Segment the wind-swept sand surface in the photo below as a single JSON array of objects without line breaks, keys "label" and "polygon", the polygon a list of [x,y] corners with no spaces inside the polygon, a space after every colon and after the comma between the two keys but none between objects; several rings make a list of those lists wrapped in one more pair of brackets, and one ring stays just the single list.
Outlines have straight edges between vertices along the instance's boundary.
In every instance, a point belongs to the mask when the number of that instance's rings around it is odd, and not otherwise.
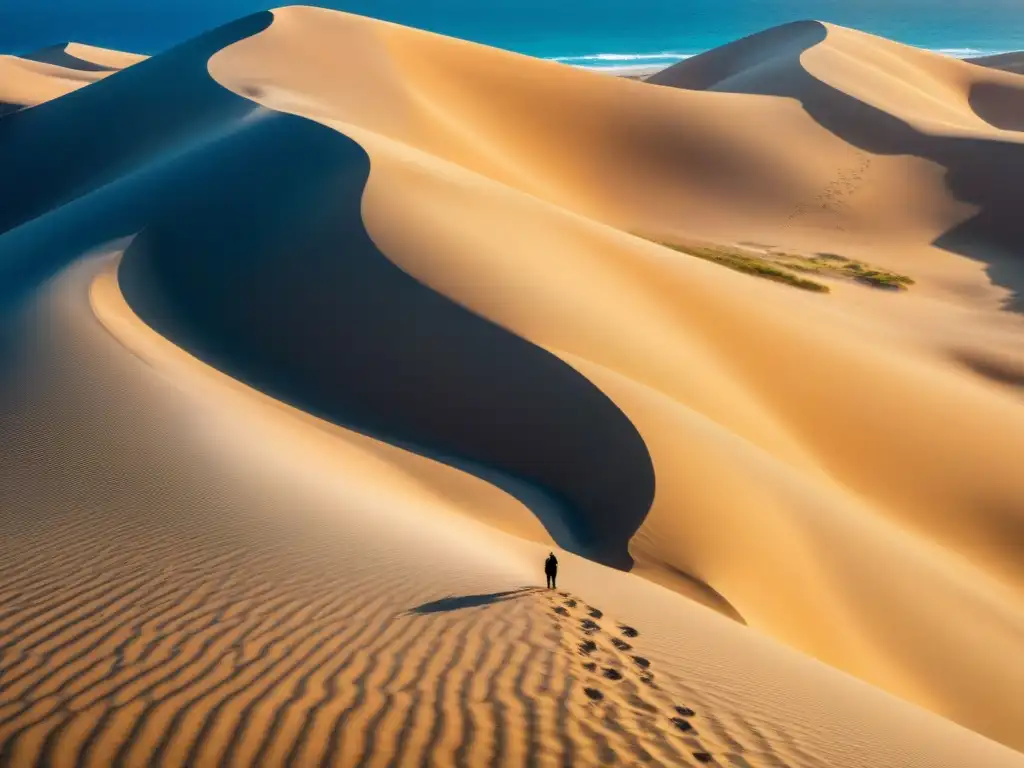
[{"label": "wind-swept sand surface", "polygon": [[[1024,766],[1024,559],[1024,425],[1019,202],[1024,183],[1023,76],[952,60],[814,21],[782,27],[685,61],[641,84],[336,12],[293,7],[242,19],[144,62],[77,49],[36,57],[35,66],[133,66],[0,121],[0,164],[11,177],[0,205],[0,288],[4,305],[0,533],[0,765],[550,765],[618,763],[823,766]],[[696,245],[800,264],[830,292],[806,292],[685,254]],[[910,290],[882,290],[815,266],[824,258],[912,277]],[[559,551],[561,593],[534,588],[548,550]]]},{"label": "wind-swept sand surface", "polygon": [[50,47],[22,56],[0,55],[0,116],[59,97],[145,59],[143,56],[74,43]]}]

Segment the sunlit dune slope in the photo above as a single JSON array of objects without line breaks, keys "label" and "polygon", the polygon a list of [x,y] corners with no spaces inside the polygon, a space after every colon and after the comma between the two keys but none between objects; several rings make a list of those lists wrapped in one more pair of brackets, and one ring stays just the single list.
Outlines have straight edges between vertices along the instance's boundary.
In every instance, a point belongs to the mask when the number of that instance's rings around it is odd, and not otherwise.
[{"label": "sunlit dune slope", "polygon": [[[562,586],[576,595],[575,602],[519,589],[533,581],[545,548],[503,535],[453,512],[476,492],[467,514],[499,504],[502,495],[470,475],[438,467],[417,471],[417,457],[294,412],[202,365],[140,323],[119,295],[112,261],[102,256],[74,266],[38,291],[5,327],[2,429],[5,437],[0,550],[4,675],[0,699],[0,752],[6,764],[149,765],[385,765],[391,763],[550,765],[640,761],[656,765],[698,764],[693,753],[709,754],[720,764],[822,766],[1019,766],[1024,760],[1006,749],[812,661],[632,575],[562,554]],[[581,620],[593,620],[601,629],[587,636]],[[639,630],[639,638],[623,634],[619,620]],[[584,656],[579,648],[589,640],[599,647]],[[437,493],[448,473],[451,492]],[[594,704],[586,688],[605,697]]]},{"label": "sunlit dune slope", "polygon": [[[1015,467],[1021,439],[1019,401],[932,358],[931,340],[901,338],[840,302],[802,295],[670,254],[629,234],[648,230],[664,236],[710,219],[765,218],[762,233],[782,239],[790,219],[775,207],[790,192],[792,203],[815,192],[812,168],[828,171],[827,161],[860,155],[881,165],[863,202],[840,208],[838,217],[850,231],[873,210],[889,219],[864,225],[872,237],[935,239],[970,216],[929,160],[871,155],[821,126],[794,100],[666,89],[615,81],[365,19],[287,9],[267,32],[227,49],[210,63],[215,78],[265,104],[313,117],[357,140],[370,155],[371,172],[361,211],[370,236],[386,255],[422,282],[559,355],[596,383],[632,419],[652,456],[656,483],[655,501],[629,548],[641,570],[818,656],[967,723],[1014,741],[1023,667],[1009,658],[1022,633],[1019,500],[1024,489]],[[341,72],[354,72],[355,61],[380,63],[360,69],[359,86],[320,74],[318,40],[335,42]],[[893,205],[896,176],[911,176],[919,209]],[[1019,222],[1002,206],[985,234],[1005,242]],[[992,144],[996,152],[1013,153],[988,194],[1024,159],[1019,143]],[[933,651],[943,674],[918,652],[930,637]],[[983,661],[968,671],[957,665],[964,654]],[[968,564],[947,557],[945,546],[959,552]],[[976,621],[955,619],[968,605]],[[743,192],[730,201],[726,186]],[[701,155],[691,167],[682,156]],[[908,588],[891,590],[894,577]]]},{"label": "sunlit dune slope", "polygon": [[[585,583],[607,587],[605,610],[663,619],[659,642],[669,711],[686,690],[752,714],[741,739],[722,720],[680,747],[666,722],[620,727],[613,750],[652,750],[670,764],[685,751],[740,755],[751,764],[960,765],[984,752],[986,764],[1016,764],[1014,753],[776,646],[768,636],[1001,743],[1022,749],[1024,542],[1024,407],[1012,384],[1023,327],[1007,312],[1021,230],[1008,198],[1020,183],[1024,150],[1007,107],[1023,78],[929,55],[813,21],[767,32],[667,70],[653,85],[598,75],[346,14],[295,7],[243,19],[60,99],[6,117],[0,125],[0,163],[23,181],[0,205],[0,282],[6,302],[77,302],[94,275],[73,260],[119,238],[130,240],[118,269],[92,281],[92,311],[126,349],[95,339],[117,367],[136,357],[176,395],[156,401],[163,419],[183,415],[174,441],[138,428],[155,461],[196,451],[190,428],[230,465],[212,508],[244,509],[272,471],[276,490],[258,506],[259,530],[289,536],[282,499],[299,487],[347,541],[327,578],[288,582],[286,567],[267,575],[267,591],[285,604],[308,599],[414,604],[428,592],[401,586],[472,550],[465,568],[441,569],[425,582],[434,594],[522,581],[552,543],[629,575],[566,556],[579,598],[597,604]],[[605,760],[588,693],[600,670],[574,667],[576,637],[556,624],[546,646],[501,640],[512,670],[539,660],[571,684],[542,705],[568,719],[572,735],[530,731],[530,711],[483,716],[468,660],[451,648],[462,625],[452,619],[436,637],[408,641],[421,666],[372,662],[356,687],[360,704],[341,705],[339,683],[317,682],[318,700],[286,693],[294,677],[250,672],[269,696],[230,672],[232,649],[180,669],[185,678],[210,664],[225,677],[197,699],[160,686],[158,712],[119,692],[116,711],[100,696],[86,721],[69,716],[41,749],[81,749],[94,762],[119,753],[143,764],[157,750],[184,762],[253,756],[252,708],[273,724],[274,756],[390,759],[401,749],[458,751],[472,721],[517,763],[546,743]],[[827,277],[831,293],[804,293],[659,246],[692,239],[851,255],[914,275],[913,290],[894,294]],[[105,509],[100,471],[78,501],[64,488],[19,499],[11,529],[33,506],[98,508],[118,548],[146,560],[149,516],[129,509],[162,487],[160,519],[174,519],[219,472],[215,464],[148,481],[149,464],[118,480],[119,507]],[[23,689],[40,701],[18,711],[4,754],[34,754],[51,693],[26,633],[10,646],[26,656]],[[183,524],[197,540],[195,569],[231,583],[247,567],[210,538],[246,529],[245,514],[222,531],[190,508]],[[466,675],[458,723],[426,713],[453,688],[394,705],[392,685]],[[94,646],[122,659],[88,691],[127,691],[122,674],[160,675],[129,641]],[[295,663],[300,680],[341,637],[332,618]],[[824,712],[814,696],[768,716],[788,689],[819,688],[840,703]],[[318,522],[300,518],[292,556],[312,561]],[[12,406],[32,431],[58,432],[45,407]],[[244,622],[251,588],[223,587],[224,609]],[[11,546],[9,561],[32,557],[50,522]],[[60,581],[52,611],[89,615]],[[154,647],[193,621],[187,608],[177,629],[155,618]],[[614,701],[642,712],[653,706],[638,686]],[[340,587],[350,568],[389,587]],[[55,424],[75,424],[92,412],[92,395]],[[46,323],[31,316],[9,326],[15,340]],[[210,726],[188,708],[198,700],[223,714]],[[100,544],[88,535],[67,547],[72,560]],[[386,554],[360,559],[360,549],[381,536]],[[894,728],[864,740],[884,709]],[[36,375],[11,363],[19,393]],[[168,570],[184,552],[173,547],[155,561]],[[538,598],[530,616],[539,624],[553,606]],[[699,638],[673,656],[676,632]],[[410,526],[410,541],[386,538],[393,526]],[[58,272],[59,299],[38,287]],[[655,585],[704,603],[730,622]],[[54,520],[73,539],[77,522]]]},{"label": "sunlit dune slope", "polygon": [[1021,225],[1010,201],[1022,191],[1017,170],[1024,126],[1024,80],[1019,75],[984,68],[859,32],[816,22],[803,22],[770,30],[682,62],[649,78],[651,83],[684,88],[787,97],[796,100],[814,121],[851,145],[882,159],[914,157],[942,167],[947,190],[959,201],[977,207],[975,215],[954,228],[952,219],[945,220],[946,231],[938,233],[941,245],[975,256],[1000,247],[1011,249],[1021,236]]},{"label": "sunlit dune slope", "polygon": [[21,58],[82,71],[119,71],[145,60],[146,56],[138,54],[113,50],[74,42],[47,47],[22,56]]},{"label": "sunlit dune slope", "polygon": [[44,49],[21,56],[0,55],[0,115],[51,100],[141,61],[143,56],[74,43]]}]

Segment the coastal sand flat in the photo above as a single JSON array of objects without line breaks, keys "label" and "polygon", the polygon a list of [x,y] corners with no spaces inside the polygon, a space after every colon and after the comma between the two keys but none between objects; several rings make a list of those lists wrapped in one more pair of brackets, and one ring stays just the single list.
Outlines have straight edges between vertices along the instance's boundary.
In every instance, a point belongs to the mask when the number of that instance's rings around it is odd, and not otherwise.
[{"label": "coastal sand flat", "polygon": [[[1013,312],[1019,220],[1001,199],[1020,184],[1024,150],[1012,109],[1023,79],[815,22],[779,29],[670,68],[651,84],[616,79],[337,12],[291,7],[236,22],[75,94],[7,117],[0,160],[34,182],[3,207],[6,334],[0,762],[79,764],[595,764],[608,761],[736,765],[1020,765],[1024,622],[1022,430],[1020,320]],[[692,239],[841,253],[914,276],[913,290],[897,294],[834,280],[827,296],[755,279],[655,244]],[[562,553],[565,596],[527,588],[555,541],[629,573]],[[77,125],[77,149],[54,142],[69,123]]]}]

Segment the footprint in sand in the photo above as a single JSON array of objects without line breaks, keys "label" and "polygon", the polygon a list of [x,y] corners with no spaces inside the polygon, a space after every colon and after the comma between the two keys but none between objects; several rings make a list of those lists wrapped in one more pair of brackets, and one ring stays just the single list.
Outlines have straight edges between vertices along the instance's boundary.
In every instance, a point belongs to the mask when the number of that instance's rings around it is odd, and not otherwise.
[{"label": "footprint in sand", "polygon": [[687,707],[675,706],[675,711],[682,717],[694,717],[696,713],[691,709]]},{"label": "footprint in sand", "polygon": [[712,755],[706,752],[694,752],[693,755],[694,759],[701,763],[707,764],[713,761]]},{"label": "footprint in sand", "polygon": [[603,693],[597,689],[593,688],[584,688],[584,692],[591,700],[596,701],[602,700],[604,697]]},{"label": "footprint in sand", "polygon": [[567,607],[572,608],[578,607],[577,606],[577,602],[573,599],[567,599],[564,603]]},{"label": "footprint in sand", "polygon": [[645,684],[654,689],[658,689],[658,686],[654,682],[653,676],[648,675],[644,675],[640,677],[640,681]]},{"label": "footprint in sand", "polygon": [[554,612],[560,615],[564,616],[568,616],[569,614],[567,610],[563,607],[559,606],[554,608]]},{"label": "footprint in sand", "polygon": [[605,668],[603,671],[603,676],[608,679],[617,681],[622,679],[622,674],[618,671],[612,668]]},{"label": "footprint in sand", "polygon": [[588,619],[581,620],[581,626],[584,631],[588,633],[600,631],[600,626],[592,620]]},{"label": "footprint in sand", "polygon": [[686,720],[682,718],[677,717],[675,718],[671,718],[671,722],[675,725],[677,729],[683,732],[688,732],[692,730],[693,726]]},{"label": "footprint in sand", "polygon": [[634,638],[638,637],[639,633],[636,629],[627,625],[621,624],[620,623],[619,628],[620,632],[625,636],[630,638]]},{"label": "footprint in sand", "polygon": [[628,700],[631,706],[642,711],[652,714],[657,712],[657,707],[647,702],[637,695],[633,694],[629,698]]},{"label": "footprint in sand", "polygon": [[633,647],[628,643],[618,638],[612,638],[611,641],[614,646],[618,649],[624,651],[629,651]]},{"label": "footprint in sand", "polygon": [[603,617],[603,613],[601,610],[594,608],[588,608],[588,615],[595,619],[600,619]]},{"label": "footprint in sand", "polygon": [[579,651],[582,655],[589,655],[595,651],[596,651],[598,647],[595,642],[590,640],[587,640],[580,643],[578,647]]},{"label": "footprint in sand", "polygon": [[639,666],[645,669],[650,668],[650,662],[646,658],[639,656],[633,656],[633,661]]},{"label": "footprint in sand", "polygon": [[592,672],[596,671],[597,667],[596,662],[588,662],[583,664],[583,668],[588,671]]}]

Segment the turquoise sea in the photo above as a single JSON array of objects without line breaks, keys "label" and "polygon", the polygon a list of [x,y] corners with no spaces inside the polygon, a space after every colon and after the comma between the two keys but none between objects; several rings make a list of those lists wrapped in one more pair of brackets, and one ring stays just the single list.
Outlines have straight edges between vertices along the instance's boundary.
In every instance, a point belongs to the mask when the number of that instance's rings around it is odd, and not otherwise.
[{"label": "turquoise sea", "polygon": [[[1024,0],[720,0],[329,0],[316,4],[372,16],[538,56],[590,67],[646,66],[671,62],[768,27],[793,20],[812,18],[850,26],[922,47],[962,56],[1024,49]],[[23,52],[67,39],[152,54],[213,26],[273,5],[261,0],[1,0],[0,5],[0,52]]]}]

